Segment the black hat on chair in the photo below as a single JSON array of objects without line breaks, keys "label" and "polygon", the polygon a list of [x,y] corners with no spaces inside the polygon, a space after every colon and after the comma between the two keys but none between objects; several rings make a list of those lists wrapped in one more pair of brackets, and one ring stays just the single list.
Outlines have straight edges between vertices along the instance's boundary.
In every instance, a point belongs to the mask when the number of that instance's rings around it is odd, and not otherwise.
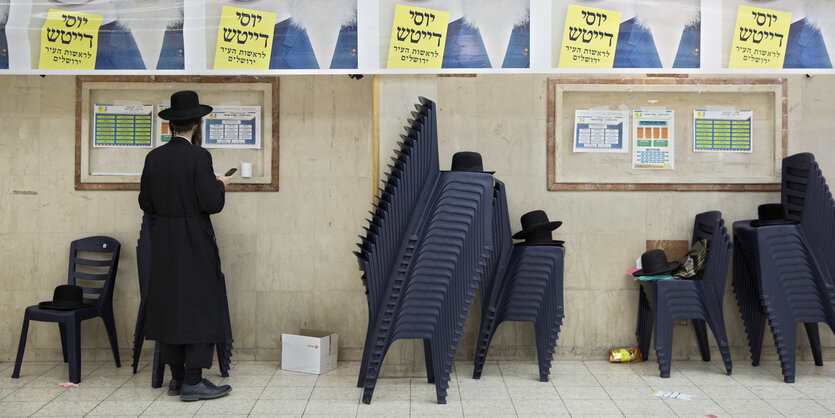
[{"label": "black hat on chair", "polygon": [[476,152],[469,152],[465,151],[455,153],[452,158],[451,169],[450,171],[463,172],[478,172],[492,174],[496,171],[484,171],[483,169],[482,156]]},{"label": "black hat on chair", "polygon": [[170,101],[171,107],[168,108],[158,113],[159,117],[166,120],[187,120],[200,118],[212,112],[213,107],[206,105],[199,104],[198,94],[193,91],[180,91],[172,94]]},{"label": "black hat on chair", "polygon": [[653,249],[642,254],[641,259],[641,263],[642,269],[632,272],[633,276],[649,276],[667,274],[671,272],[680,266],[680,262],[668,262],[666,254],[662,249]]},{"label": "black hat on chair", "polygon": [[758,206],[758,219],[751,222],[750,226],[755,227],[773,225],[782,225],[793,224],[796,223],[786,218],[786,212],[785,208],[782,204],[772,203],[770,204],[763,204]]},{"label": "black hat on chair", "polygon": [[550,221],[546,213],[541,210],[535,210],[524,214],[521,218],[522,230],[512,236],[513,239],[524,239],[525,242],[516,245],[562,245],[565,241],[553,240],[552,235],[552,231],[558,228],[563,223],[560,221]]},{"label": "black hat on chair", "polygon": [[92,307],[93,305],[83,302],[83,292],[82,288],[76,285],[60,285],[55,288],[52,301],[39,302],[39,308],[45,309],[62,310],[71,310]]}]

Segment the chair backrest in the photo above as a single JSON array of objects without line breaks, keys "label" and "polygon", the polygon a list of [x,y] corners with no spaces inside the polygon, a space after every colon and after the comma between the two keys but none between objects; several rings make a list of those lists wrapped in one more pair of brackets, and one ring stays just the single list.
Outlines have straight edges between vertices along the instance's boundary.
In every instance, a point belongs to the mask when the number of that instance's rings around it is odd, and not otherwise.
[{"label": "chair backrest", "polygon": [[84,295],[84,301],[100,307],[104,306],[108,307],[112,306],[112,298],[120,252],[120,243],[113,238],[101,236],[95,236],[76,240],[71,243],[68,272],[68,284],[82,287]]},{"label": "chair backrest", "polygon": [[810,153],[800,153],[784,158],[782,162],[781,197],[781,202],[786,209],[788,219],[795,221],[800,222],[803,216],[810,176],[817,166],[814,155]]},{"label": "chair backrest", "polygon": [[731,240],[719,211],[709,211],[697,215],[694,222],[693,243],[701,239],[709,240],[708,252],[703,273],[702,283],[707,293],[714,298],[720,305],[724,294],[731,252]]}]

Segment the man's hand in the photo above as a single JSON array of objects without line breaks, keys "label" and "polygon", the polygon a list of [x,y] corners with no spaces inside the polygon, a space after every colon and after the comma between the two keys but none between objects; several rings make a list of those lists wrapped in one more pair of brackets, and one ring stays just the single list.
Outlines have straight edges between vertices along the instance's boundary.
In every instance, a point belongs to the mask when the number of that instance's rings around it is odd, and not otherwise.
[{"label": "man's hand", "polygon": [[218,178],[218,179],[224,183],[224,186],[228,186],[230,183],[233,177],[234,176],[223,176],[223,175]]}]

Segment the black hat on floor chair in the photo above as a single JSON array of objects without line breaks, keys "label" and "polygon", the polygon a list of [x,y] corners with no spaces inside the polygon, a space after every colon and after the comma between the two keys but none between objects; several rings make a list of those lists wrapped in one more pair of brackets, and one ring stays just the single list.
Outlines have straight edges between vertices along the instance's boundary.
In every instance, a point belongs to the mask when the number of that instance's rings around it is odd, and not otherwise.
[{"label": "black hat on floor chair", "polygon": [[39,302],[39,308],[43,309],[62,310],[71,310],[92,307],[93,305],[83,302],[83,289],[76,285],[60,285],[55,288],[52,301]]},{"label": "black hat on floor chair", "polygon": [[680,266],[680,262],[668,262],[666,254],[662,249],[653,249],[642,254],[641,259],[641,263],[642,269],[632,272],[633,276],[650,276],[668,274]]},{"label": "black hat on floor chair", "polygon": [[479,172],[491,174],[495,174],[495,171],[484,171],[483,169],[482,156],[478,153],[465,151],[463,152],[458,152],[453,155],[450,171],[463,172]]},{"label": "black hat on floor chair", "polygon": [[758,206],[758,219],[751,222],[750,226],[755,227],[773,225],[781,225],[794,224],[796,223],[786,218],[786,212],[785,208],[782,204],[772,203],[770,204],[763,204]]},{"label": "black hat on floor chair", "polygon": [[193,91],[180,91],[173,94],[170,99],[171,107],[163,110],[158,113],[159,117],[165,120],[187,120],[200,118],[212,112],[213,108],[211,106],[200,104],[198,94]]},{"label": "black hat on floor chair", "polygon": [[521,224],[523,229],[512,236],[513,239],[523,239],[526,241],[515,245],[563,245],[565,241],[553,240],[552,235],[552,231],[558,228],[563,223],[560,221],[550,221],[546,213],[541,210],[534,210],[521,216]]}]

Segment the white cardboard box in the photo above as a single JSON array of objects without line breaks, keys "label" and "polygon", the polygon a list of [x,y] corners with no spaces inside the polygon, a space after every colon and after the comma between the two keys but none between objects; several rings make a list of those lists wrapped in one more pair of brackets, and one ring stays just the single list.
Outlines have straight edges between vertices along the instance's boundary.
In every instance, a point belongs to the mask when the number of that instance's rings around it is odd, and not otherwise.
[{"label": "white cardboard box", "polygon": [[325,373],[336,368],[338,351],[338,335],[334,332],[301,329],[299,334],[282,334],[282,356],[281,369],[286,370],[317,374]]}]

